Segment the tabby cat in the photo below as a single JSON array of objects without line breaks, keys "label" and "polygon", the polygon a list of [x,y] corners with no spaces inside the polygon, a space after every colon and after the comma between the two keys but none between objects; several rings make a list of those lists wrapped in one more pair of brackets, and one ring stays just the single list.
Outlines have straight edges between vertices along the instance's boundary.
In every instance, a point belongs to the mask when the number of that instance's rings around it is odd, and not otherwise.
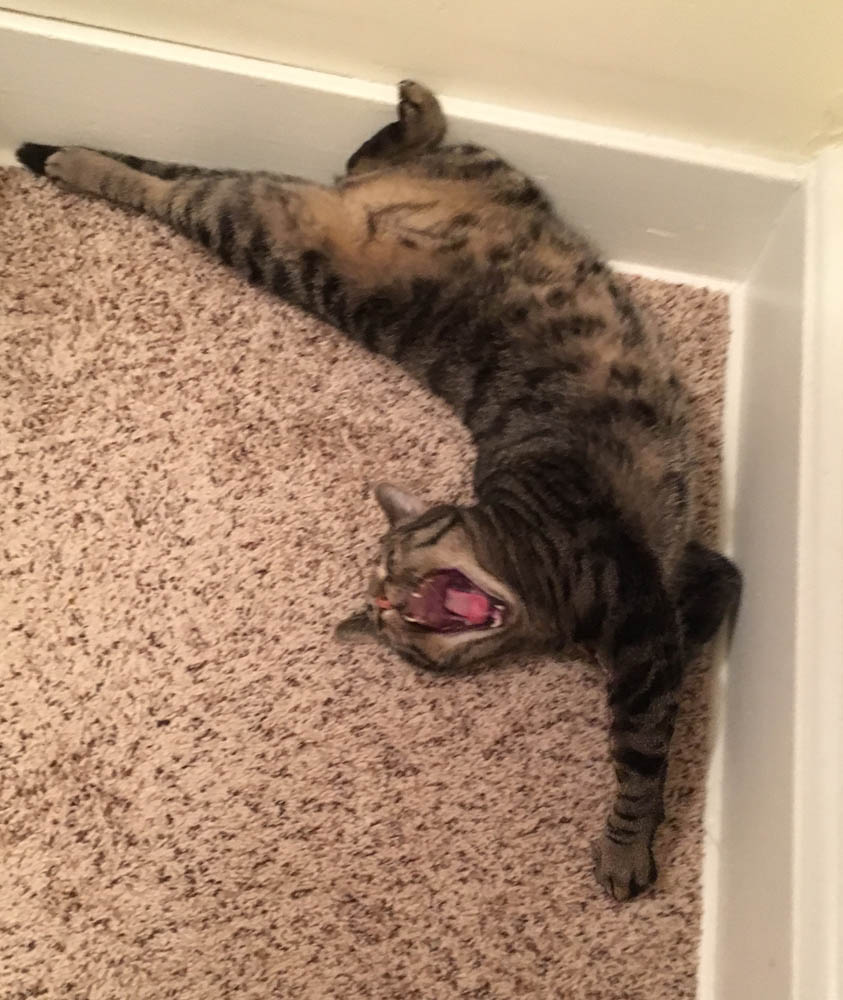
[{"label": "tabby cat", "polygon": [[617,795],[594,851],[597,880],[618,901],[635,896],[655,881],[652,839],[662,816],[663,785],[684,665],[738,605],[742,578],[733,563],[694,540],[694,447],[688,425],[688,398],[657,330],[639,314],[621,285],[584,239],[566,227],[535,183],[493,153],[471,144],[443,145],[446,123],[436,98],[417,82],[399,84],[398,116],[349,158],[346,175],[330,187],[283,175],[200,169],[82,148],[24,144],[17,152],[22,164],[67,186],[152,215],[210,248],[245,275],[338,327],[363,346],[391,358],[448,403],[472,433],[477,449],[474,506],[426,502],[391,485],[376,491],[390,523],[364,609],[337,628],[340,638],[373,637],[415,664],[442,671],[521,650],[556,651],[573,642],[591,649],[606,663]]}]

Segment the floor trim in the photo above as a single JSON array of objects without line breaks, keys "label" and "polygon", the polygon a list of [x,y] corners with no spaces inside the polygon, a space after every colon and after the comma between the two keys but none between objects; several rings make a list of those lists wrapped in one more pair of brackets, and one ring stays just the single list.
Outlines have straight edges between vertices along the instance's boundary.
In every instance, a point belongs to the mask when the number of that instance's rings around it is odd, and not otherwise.
[{"label": "floor trim", "polygon": [[794,998],[801,1000],[838,1000],[843,994],[843,728],[843,447],[840,440],[843,427],[843,240],[843,146],[819,155],[807,192],[808,216],[805,270],[806,298],[802,386],[799,552],[794,754],[794,915],[793,942]]}]

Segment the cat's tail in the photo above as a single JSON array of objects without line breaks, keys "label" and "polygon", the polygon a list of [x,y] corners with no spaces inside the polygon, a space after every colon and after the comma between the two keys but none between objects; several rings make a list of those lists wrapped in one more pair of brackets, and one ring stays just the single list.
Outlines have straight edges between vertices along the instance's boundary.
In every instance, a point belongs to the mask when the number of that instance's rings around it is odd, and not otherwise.
[{"label": "cat's tail", "polygon": [[687,545],[677,572],[678,606],[684,630],[685,641],[691,654],[712,639],[724,621],[728,621],[729,635],[733,630],[741,598],[743,583],[742,574],[736,565],[725,556],[696,542],[692,542]]}]

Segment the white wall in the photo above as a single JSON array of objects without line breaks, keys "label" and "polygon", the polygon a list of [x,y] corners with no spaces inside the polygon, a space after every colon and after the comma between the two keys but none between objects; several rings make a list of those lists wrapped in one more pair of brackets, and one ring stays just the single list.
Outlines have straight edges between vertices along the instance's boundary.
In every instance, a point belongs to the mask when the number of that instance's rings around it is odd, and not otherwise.
[{"label": "white wall", "polygon": [[414,75],[446,94],[722,145],[788,159],[805,157],[835,137],[843,138],[843,0],[635,0],[417,0],[244,0],[222,3],[217,0],[17,0],[13,9],[388,83]]}]

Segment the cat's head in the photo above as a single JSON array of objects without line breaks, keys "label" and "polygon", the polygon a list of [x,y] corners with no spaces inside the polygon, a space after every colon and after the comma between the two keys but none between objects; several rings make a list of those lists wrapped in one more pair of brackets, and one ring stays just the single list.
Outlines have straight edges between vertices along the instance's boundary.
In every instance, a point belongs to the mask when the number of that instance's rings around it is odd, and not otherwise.
[{"label": "cat's head", "polygon": [[377,498],[389,521],[390,528],[382,539],[380,561],[370,580],[367,607],[338,625],[336,636],[343,641],[375,640],[384,643],[415,664],[436,669],[459,667],[529,645],[530,619],[520,596],[506,579],[499,541],[489,536],[489,527],[469,509],[450,504],[430,505],[398,487],[382,484],[375,489]]}]

